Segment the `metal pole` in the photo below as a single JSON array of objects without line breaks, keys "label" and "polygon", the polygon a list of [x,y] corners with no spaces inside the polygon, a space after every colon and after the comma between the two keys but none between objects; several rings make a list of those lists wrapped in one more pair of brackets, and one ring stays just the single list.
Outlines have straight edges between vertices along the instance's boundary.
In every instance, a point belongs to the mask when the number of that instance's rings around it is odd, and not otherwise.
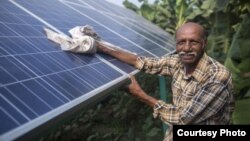
[{"label": "metal pole", "polygon": [[[160,95],[160,99],[166,102],[167,102],[167,98],[168,92],[166,86],[166,81],[165,77],[161,76],[159,76],[159,81]],[[164,135],[168,127],[167,126],[163,121],[163,129]]]}]

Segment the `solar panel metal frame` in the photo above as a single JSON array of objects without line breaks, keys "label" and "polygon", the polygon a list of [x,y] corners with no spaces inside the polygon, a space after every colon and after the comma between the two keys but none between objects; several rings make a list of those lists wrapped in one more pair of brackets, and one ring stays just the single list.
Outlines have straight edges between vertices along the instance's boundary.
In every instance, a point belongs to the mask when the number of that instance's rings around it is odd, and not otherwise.
[{"label": "solar panel metal frame", "polygon": [[[110,82],[106,85],[103,85],[95,90],[91,91],[86,95],[82,96],[67,103],[60,107],[56,108],[56,113],[54,109],[50,111],[44,115],[40,116],[34,120],[32,120],[12,130],[7,132],[2,135],[0,135],[0,140],[26,139],[30,139],[33,135],[37,134],[43,130],[46,129],[49,124],[61,121],[61,119],[67,117],[76,111],[85,107],[85,108],[89,106],[89,104],[96,102],[105,97],[107,93],[108,92],[118,87],[124,83],[128,78],[128,74],[107,60],[106,61],[103,57],[96,54],[95,56],[106,64],[110,66],[114,69],[122,74],[122,76]],[[10,2],[41,22],[45,25],[58,32],[64,34],[64,33],[43,19],[38,16],[27,9],[25,8],[17,2],[13,0],[9,0]],[[80,11],[79,11],[73,7],[67,5],[67,1],[59,0],[57,0],[68,6],[75,11],[79,12],[82,16],[83,15],[85,14]],[[130,39],[124,38],[121,34],[121,37],[128,41],[132,43],[137,47],[142,48],[136,44],[135,44],[129,40]],[[135,74],[139,72],[138,70],[134,70],[131,74]],[[166,33],[159,29],[156,30],[160,32],[162,32],[160,33],[166,34]],[[168,55],[174,51],[168,50],[169,51]],[[139,34],[136,30],[134,34]],[[117,23],[121,24],[123,23],[121,23],[116,20]],[[144,36],[145,35],[140,34],[145,38],[148,38]],[[148,24],[151,26],[150,23],[145,23]],[[104,25],[107,29],[110,29]],[[153,29],[157,29],[154,26]],[[81,1],[79,1],[83,3],[85,2]],[[153,56],[158,57],[158,56],[153,55]],[[150,40],[153,42],[155,41]],[[117,31],[112,31],[115,32]]]}]

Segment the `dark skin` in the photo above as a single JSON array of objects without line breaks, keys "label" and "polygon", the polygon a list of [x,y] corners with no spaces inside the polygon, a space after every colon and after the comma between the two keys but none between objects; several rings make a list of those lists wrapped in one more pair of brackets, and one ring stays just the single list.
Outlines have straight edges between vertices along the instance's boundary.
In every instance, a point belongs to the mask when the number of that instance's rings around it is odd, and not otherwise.
[{"label": "dark skin", "polygon": [[[183,25],[179,28],[177,29],[176,34],[176,49],[177,53],[181,53],[180,57],[186,71],[187,76],[188,75],[193,73],[198,63],[204,52],[204,48],[205,48],[207,42],[205,36],[204,28],[200,25],[199,24],[190,22]],[[152,107],[158,102],[158,100],[144,92],[136,80],[134,76],[130,76],[131,83],[127,86],[127,91],[133,96],[137,98],[141,101]],[[100,44],[97,45],[99,51],[112,56],[124,62],[133,66],[135,66],[136,62],[138,56],[137,55],[126,52],[119,50],[113,50],[106,47]]]},{"label": "dark skin", "polygon": [[194,23],[186,23],[177,30],[176,35],[176,50],[179,54],[179,52],[183,52],[185,54],[181,55],[181,60],[184,65],[186,69],[186,73],[188,74],[192,74],[192,73],[195,69],[198,63],[204,52],[204,49],[207,43],[207,42],[204,36],[204,31],[203,27],[198,24]]}]

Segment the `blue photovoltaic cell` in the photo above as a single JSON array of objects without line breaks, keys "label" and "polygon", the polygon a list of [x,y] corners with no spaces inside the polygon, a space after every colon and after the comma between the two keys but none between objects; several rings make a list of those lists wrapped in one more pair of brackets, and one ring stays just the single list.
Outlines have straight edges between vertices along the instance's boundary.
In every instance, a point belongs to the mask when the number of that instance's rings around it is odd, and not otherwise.
[{"label": "blue photovoltaic cell", "polygon": [[[105,2],[107,1],[98,0],[92,1],[93,0],[77,1],[75,0],[71,3],[77,3],[77,5],[81,5],[87,3],[94,7],[96,11],[98,11],[103,14],[106,15],[112,19],[111,21],[115,20],[115,21],[128,27],[131,28],[144,36],[149,37],[149,39],[151,39],[155,42],[160,42],[162,46],[164,46],[167,48],[172,49],[174,48],[174,44],[172,44],[171,46],[167,46],[166,47],[166,42],[171,42],[173,41],[173,37],[165,32],[162,34],[160,34],[164,32],[157,32],[160,30],[156,30],[156,28],[153,29],[153,31],[148,30],[151,28],[148,25],[147,27],[147,23],[151,25],[150,23],[141,17],[137,15],[133,12],[129,10],[119,7],[115,6],[114,7],[112,3]],[[162,38],[162,40],[158,40],[157,38],[154,38],[158,36],[160,38]],[[86,6],[85,10],[87,8]]]},{"label": "blue photovoltaic cell", "polygon": [[[114,43],[111,41],[121,42],[125,43],[120,47],[124,47],[130,50],[136,52],[144,52],[143,50],[139,48],[135,48],[135,46],[129,42],[123,39],[112,32],[103,27],[89,18],[82,15],[73,10],[59,2],[58,2],[57,6],[58,6],[55,10],[55,8],[50,6],[46,6],[47,3],[43,1],[40,1],[44,4],[39,3],[34,4],[30,6],[30,3],[24,2],[18,2],[20,3],[25,7],[44,19],[54,26],[55,26],[62,31],[66,32],[67,34],[68,30],[76,25],[83,25],[88,24],[94,27],[94,28],[99,35],[105,40]],[[53,14],[50,15],[50,17],[45,15],[43,12],[45,9],[50,10]],[[68,14],[70,13],[61,14],[59,13],[64,13],[65,10],[70,11],[72,12],[70,16]],[[35,4],[39,5],[39,7],[37,8],[33,8],[37,5]],[[105,56],[101,56],[108,60],[110,60],[109,58],[105,58]],[[134,70],[135,69],[129,69],[131,70],[130,72]],[[119,62],[123,65],[124,63]],[[44,7],[40,6],[43,5],[44,5]],[[84,18],[79,18],[79,17],[83,17]],[[121,44],[117,44],[115,45],[119,45]],[[127,48],[125,46],[129,47]],[[130,45],[130,49],[129,48]]]},{"label": "blue photovoltaic cell", "polygon": [[[1,94],[0,97],[0,101],[1,105],[0,110],[1,124],[0,133],[2,133],[6,131],[7,130],[9,130],[23,123],[27,122],[27,119],[25,118],[13,108],[13,106],[9,104],[6,100],[6,99],[3,98]],[[1,89],[0,90],[2,93]],[[15,117],[16,119],[13,118]]]},{"label": "blue photovoltaic cell", "polygon": [[[162,56],[170,51],[162,45],[158,45],[138,34],[135,33],[138,31],[134,31],[118,23],[117,24],[117,20],[118,19],[114,20],[105,15],[101,15],[101,13],[97,11],[82,5],[84,5],[85,1],[74,1],[74,0],[64,4],[57,1],[53,1],[54,4],[56,4],[56,8],[52,3],[46,1],[41,1],[33,3],[25,1],[18,1],[19,5],[20,4],[51,24],[59,29],[65,33],[67,33],[69,29],[77,25],[85,25],[87,24],[93,26],[95,31],[101,36],[103,40],[110,42],[125,49],[129,50],[138,54],[142,54],[148,56]],[[135,70],[131,67],[119,61],[114,62],[110,58],[100,55],[110,62],[124,71],[128,73]],[[50,11],[50,14],[47,14],[46,11]],[[65,11],[69,11],[66,14]],[[84,18],[78,18],[82,16]],[[153,51],[149,53],[152,49]]]},{"label": "blue photovoltaic cell", "polygon": [[[59,107],[92,91],[115,80],[122,76],[122,74],[94,56],[70,53],[61,51],[57,45],[47,40],[43,32],[44,24],[28,14],[13,4],[8,1],[0,1],[0,76],[0,119],[0,137],[6,133],[49,112],[55,110]],[[76,26],[77,24],[71,22],[70,26]]]},{"label": "blue photovoltaic cell", "polygon": [[[64,33],[69,35],[68,30],[76,26],[89,25],[105,40],[124,49],[131,51],[143,56],[160,57],[174,50],[173,37],[148,22],[134,13],[124,8],[118,7],[102,0],[86,0],[82,1],[76,0],[45,0],[37,1],[18,0],[0,1],[0,126],[0,139],[12,140],[47,122],[40,119],[50,119],[48,112],[57,115],[68,110],[66,105],[74,105],[75,100],[79,100],[89,93],[97,93],[95,89],[105,90],[117,84],[114,83],[126,79],[126,73],[134,72],[135,68],[127,64],[123,63],[112,57],[101,53],[97,55],[86,55],[67,52],[63,52],[57,44],[53,43],[46,38],[43,31],[43,27],[55,28]],[[18,135],[12,134],[13,130],[19,128]],[[38,125],[32,125],[30,121],[38,123]],[[58,109],[65,109],[65,110],[60,113]],[[23,125],[30,129],[22,129]],[[26,9],[33,14],[27,13]]]},{"label": "blue photovoltaic cell", "polygon": [[[8,115],[12,115],[13,119],[17,120],[18,121],[23,119],[18,116],[21,115],[25,118],[28,119],[32,119],[36,117],[37,116],[34,111],[32,111],[30,107],[26,106],[28,105],[22,101],[14,94],[9,89],[5,87],[0,89],[1,95],[6,101],[8,104],[8,107],[10,104],[11,108],[16,109],[14,110],[7,111]],[[1,103],[2,108],[3,107],[7,106],[3,103]],[[23,112],[20,112],[21,111]]]},{"label": "blue photovoltaic cell", "polygon": [[[114,31],[117,31],[121,35],[126,38],[133,42],[133,43],[138,44],[147,50],[149,50],[149,51],[154,48],[161,49],[166,54],[167,52],[168,51],[160,48],[159,45],[153,43],[148,40],[142,36],[138,34],[136,34],[131,30],[125,26],[123,26],[119,23],[113,20],[107,16],[104,16],[100,13],[94,11],[96,10],[87,9],[83,7],[73,5],[75,6],[73,7],[80,11],[83,11],[83,13],[91,17],[100,17],[95,19],[97,20],[104,25],[108,27]],[[139,53],[141,52],[136,52]],[[128,24],[127,26],[129,26]],[[146,45],[148,46],[145,46]]]}]

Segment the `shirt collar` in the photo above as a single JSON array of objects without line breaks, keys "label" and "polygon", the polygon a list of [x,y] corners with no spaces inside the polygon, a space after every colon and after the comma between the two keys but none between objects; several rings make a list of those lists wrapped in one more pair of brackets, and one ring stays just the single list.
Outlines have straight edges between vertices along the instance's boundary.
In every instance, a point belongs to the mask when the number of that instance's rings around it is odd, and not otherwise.
[{"label": "shirt collar", "polygon": [[184,67],[182,63],[180,65],[182,69],[183,67],[183,71],[180,73],[183,73],[185,81],[186,80],[187,80],[191,78],[192,77],[198,81],[198,82],[202,81],[202,79],[205,74],[207,70],[207,67],[209,63],[207,54],[204,52],[203,56],[200,58],[199,62],[196,67],[194,71],[191,75],[187,76],[186,75],[184,69]]},{"label": "shirt collar", "polygon": [[196,68],[192,74],[192,75],[194,78],[195,79],[199,82],[203,80],[202,79],[207,72],[208,74],[207,69],[207,68],[209,64],[209,58],[206,53],[204,53],[200,60],[199,61],[199,62],[196,67]]}]

